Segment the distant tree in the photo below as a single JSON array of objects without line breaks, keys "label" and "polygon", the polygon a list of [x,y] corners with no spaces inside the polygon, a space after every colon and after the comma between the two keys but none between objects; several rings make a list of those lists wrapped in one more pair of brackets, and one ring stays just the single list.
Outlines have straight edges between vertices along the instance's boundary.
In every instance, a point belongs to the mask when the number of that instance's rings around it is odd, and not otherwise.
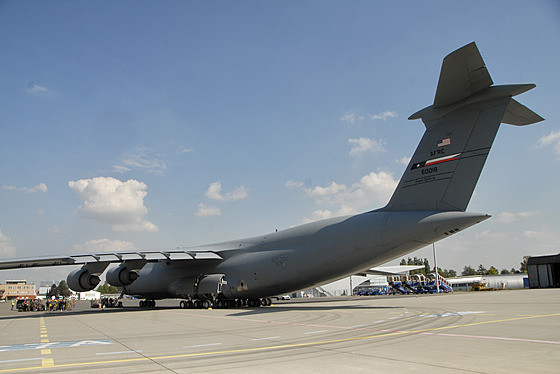
[{"label": "distant tree", "polygon": [[431,272],[431,271],[428,259],[426,258],[425,257],[423,262],[424,268],[424,274],[427,274]]},{"label": "distant tree", "polygon": [[463,270],[461,274],[463,276],[468,276],[475,275],[477,274],[475,269],[472,267],[468,265],[466,265]]},{"label": "distant tree", "polygon": [[58,296],[69,297],[72,293],[67,284],[65,280],[61,280],[58,285],[57,290]]},{"label": "distant tree", "polygon": [[510,271],[506,270],[508,269],[503,268],[500,273],[500,274],[505,275],[510,274]]},{"label": "distant tree", "polygon": [[429,263],[427,259],[426,258],[422,259],[417,257],[412,258],[408,257],[405,261],[404,257],[400,262],[400,265],[422,265],[425,267],[424,268],[411,271],[410,274],[426,274],[430,272]]},{"label": "distant tree", "polygon": [[438,273],[442,275],[445,278],[450,278],[455,277],[457,276],[457,272],[455,270],[451,269],[439,269]]},{"label": "distant tree", "polygon": [[488,275],[498,275],[499,273],[497,269],[493,266],[491,266],[486,272],[485,274]]},{"label": "distant tree", "polygon": [[487,269],[481,264],[479,264],[479,267],[477,269],[476,274],[480,275],[484,275],[487,271]]},{"label": "distant tree", "polygon": [[98,287],[97,291],[101,293],[102,294],[112,294],[117,293],[119,292],[117,287],[110,285],[105,281],[103,285]]},{"label": "distant tree", "polygon": [[520,264],[520,270],[519,272],[523,273],[527,273],[527,264],[529,256],[525,256],[524,255],[523,260]]},{"label": "distant tree", "polygon": [[47,291],[46,297],[49,299],[53,297],[58,297],[58,292],[56,284],[53,284],[48,292]]}]

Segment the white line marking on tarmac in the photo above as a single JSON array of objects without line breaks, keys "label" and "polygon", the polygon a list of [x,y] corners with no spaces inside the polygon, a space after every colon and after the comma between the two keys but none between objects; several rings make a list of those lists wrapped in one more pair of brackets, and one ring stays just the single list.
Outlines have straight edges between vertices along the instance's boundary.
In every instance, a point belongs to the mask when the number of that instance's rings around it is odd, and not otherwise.
[{"label": "white line marking on tarmac", "polygon": [[108,352],[96,353],[96,355],[108,355],[119,354],[136,353],[140,353],[143,351],[139,350],[132,350],[130,351],[111,352]]},{"label": "white line marking on tarmac", "polygon": [[7,363],[17,362],[28,361],[39,360],[43,360],[42,356],[41,358],[34,358],[18,359],[8,360],[0,361],[0,364]]},{"label": "white line marking on tarmac", "polygon": [[432,318],[437,317],[437,318],[453,316],[459,316],[475,314],[487,313],[483,311],[466,311],[464,312],[451,312],[439,314],[424,315],[420,315],[417,317],[423,317]]},{"label": "white line marking on tarmac", "polygon": [[314,334],[326,332],[330,331],[328,330],[320,330],[318,331],[306,332],[303,334]]},{"label": "white line marking on tarmac", "polygon": [[102,340],[90,340],[76,341],[54,342],[48,342],[37,344],[25,344],[6,346],[0,346],[0,352],[8,351],[27,350],[45,349],[62,348],[69,348],[86,346],[99,345],[107,345],[114,344],[111,340],[106,339]]},{"label": "white line marking on tarmac", "polygon": [[264,340],[276,339],[280,338],[279,336],[276,336],[272,337],[268,337],[260,338],[256,338],[252,339],[253,341]]},{"label": "white line marking on tarmac", "polygon": [[206,344],[194,345],[188,346],[184,346],[181,348],[196,348],[200,347],[213,346],[220,345],[223,343],[210,343]]}]

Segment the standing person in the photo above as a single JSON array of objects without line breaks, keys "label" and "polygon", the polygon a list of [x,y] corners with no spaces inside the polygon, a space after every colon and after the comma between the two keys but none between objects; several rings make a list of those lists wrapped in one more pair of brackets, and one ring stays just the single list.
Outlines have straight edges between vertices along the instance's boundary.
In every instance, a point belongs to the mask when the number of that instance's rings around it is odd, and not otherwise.
[{"label": "standing person", "polygon": [[15,302],[16,301],[12,300],[11,305],[11,310],[15,309],[14,308]]}]

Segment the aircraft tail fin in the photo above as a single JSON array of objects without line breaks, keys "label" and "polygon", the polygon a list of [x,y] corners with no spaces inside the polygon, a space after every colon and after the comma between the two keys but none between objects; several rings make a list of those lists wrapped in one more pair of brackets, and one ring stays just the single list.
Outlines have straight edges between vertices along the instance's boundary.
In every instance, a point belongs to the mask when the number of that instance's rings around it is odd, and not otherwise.
[{"label": "aircraft tail fin", "polygon": [[380,210],[391,211],[418,210],[465,211],[469,202],[501,122],[520,126],[530,124],[544,120],[540,116],[511,98],[536,86],[532,84],[494,86],[477,47],[473,42],[451,53],[444,59],[433,105],[416,112],[408,119],[421,119],[427,128],[388,205]]}]

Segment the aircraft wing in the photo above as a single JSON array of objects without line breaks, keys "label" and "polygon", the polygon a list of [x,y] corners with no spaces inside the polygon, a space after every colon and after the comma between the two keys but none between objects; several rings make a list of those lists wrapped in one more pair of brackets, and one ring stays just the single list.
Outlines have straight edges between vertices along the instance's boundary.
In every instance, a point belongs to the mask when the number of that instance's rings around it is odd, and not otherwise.
[{"label": "aircraft wing", "polygon": [[378,267],[372,268],[356,274],[355,275],[363,276],[372,275],[396,275],[403,274],[407,272],[415,270],[424,268],[424,265],[401,265],[397,266],[392,266]]},{"label": "aircraft wing", "polygon": [[123,252],[105,252],[93,254],[87,254],[64,256],[41,257],[16,259],[8,259],[0,261],[0,270],[37,267],[76,265],[82,265],[88,263],[120,263],[126,261],[142,260],[148,262],[156,262],[160,260],[169,260],[173,261],[182,260],[222,260],[222,257],[214,251],[191,249],[193,250],[145,251]]}]

